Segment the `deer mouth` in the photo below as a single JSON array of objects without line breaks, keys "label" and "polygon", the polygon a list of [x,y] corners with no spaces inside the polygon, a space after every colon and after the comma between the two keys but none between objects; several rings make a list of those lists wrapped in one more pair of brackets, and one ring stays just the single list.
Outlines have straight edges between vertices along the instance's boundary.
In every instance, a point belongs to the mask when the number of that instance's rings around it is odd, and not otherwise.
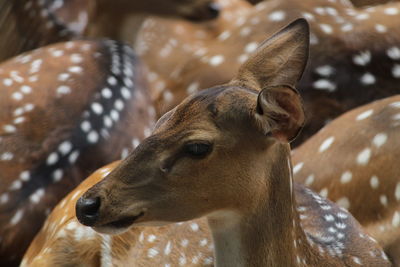
[{"label": "deer mouth", "polygon": [[103,225],[100,227],[113,228],[126,228],[130,226],[138,219],[144,215],[144,212],[142,212],[135,216],[129,216]]}]

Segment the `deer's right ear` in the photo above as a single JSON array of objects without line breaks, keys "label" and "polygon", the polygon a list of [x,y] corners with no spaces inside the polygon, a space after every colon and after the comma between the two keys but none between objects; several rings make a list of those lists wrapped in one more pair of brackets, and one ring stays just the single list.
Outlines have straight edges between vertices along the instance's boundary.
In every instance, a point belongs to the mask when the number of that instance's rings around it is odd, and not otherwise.
[{"label": "deer's right ear", "polygon": [[283,142],[290,142],[297,136],[304,124],[305,118],[301,99],[299,93],[294,89],[288,86],[271,86],[263,89],[259,94],[257,100],[257,104],[254,116],[258,127],[262,132],[264,134],[269,134],[273,137]]},{"label": "deer's right ear", "polygon": [[295,87],[302,75],[307,62],[309,49],[309,27],[306,19],[298,19],[287,26],[262,43],[254,54],[241,66],[237,75],[232,81],[232,83],[242,86],[248,87],[257,90],[270,86],[282,85],[283,84]]}]

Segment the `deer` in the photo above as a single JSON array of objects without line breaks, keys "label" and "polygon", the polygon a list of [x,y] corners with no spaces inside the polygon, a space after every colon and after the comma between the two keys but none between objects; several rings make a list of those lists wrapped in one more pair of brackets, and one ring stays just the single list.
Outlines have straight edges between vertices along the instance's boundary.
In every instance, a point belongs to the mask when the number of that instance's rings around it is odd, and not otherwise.
[{"label": "deer", "polygon": [[[347,212],[336,205],[297,183],[293,183],[289,142],[296,137],[304,122],[304,116],[300,96],[294,88],[301,76],[307,61],[309,36],[308,25],[304,19],[298,19],[265,41],[256,53],[245,62],[231,82],[196,93],[160,118],[151,134],[124,160],[95,185],[89,189],[77,200],[75,210],[77,219],[84,225],[92,227],[95,232],[106,234],[121,234],[137,228],[137,235],[132,238],[140,241],[140,232],[158,226],[168,228],[171,224],[205,217],[214,243],[215,266],[356,266],[391,266],[380,246],[367,236],[355,219]],[[168,244],[166,239],[164,256],[156,249],[145,251],[137,249],[129,264],[133,266],[153,265],[161,262],[168,265]],[[105,264],[113,264],[111,245],[112,239],[108,237],[108,242],[103,243]],[[343,233],[340,237],[330,234],[329,227]]]},{"label": "deer", "polygon": [[0,33],[3,39],[0,48],[0,61],[30,50],[53,43],[72,40],[83,37],[104,38],[109,38],[120,41],[128,41],[135,40],[135,33],[140,27],[144,19],[151,15],[182,19],[194,22],[201,22],[214,19],[219,15],[220,7],[211,0],[197,0],[177,1],[171,0],[129,1],[121,0],[117,1],[103,0],[74,0],[62,1],[17,0],[0,2]]},{"label": "deer", "polygon": [[400,173],[398,169],[400,156],[397,147],[399,135],[400,119],[400,94],[382,100],[376,101],[358,108],[351,110],[333,121],[291,153],[294,164],[294,177],[295,181],[302,183],[346,209],[357,219],[368,233],[375,238],[385,251],[395,266],[400,266],[400,205]]},{"label": "deer", "polygon": [[0,197],[0,266],[14,266],[19,264],[23,254],[53,207],[71,190],[93,171],[109,162],[126,157],[133,148],[146,136],[150,133],[150,128],[153,124],[155,112],[148,94],[146,82],[143,78],[143,67],[129,46],[110,40],[97,41],[77,40],[48,46],[26,53],[0,64],[0,110]]},{"label": "deer", "polygon": [[[310,24],[311,30],[310,60],[298,89],[303,96],[306,114],[309,119],[299,137],[294,141],[293,146],[297,146],[319,130],[328,122],[346,111],[374,100],[398,94],[400,34],[400,3],[396,2],[365,8],[353,7],[350,2],[321,0],[312,2],[293,0],[273,0],[262,2],[253,7],[236,7],[243,12],[235,17],[234,23],[226,24],[209,33],[202,25],[183,34],[179,25],[163,21],[159,23],[154,19],[144,27],[137,44],[136,49],[149,68],[148,80],[151,86],[151,93],[156,105],[157,114],[160,116],[172,108],[187,96],[196,91],[229,81],[234,75],[243,61],[251,55],[264,38],[291,20],[300,17],[306,18]],[[150,36],[161,36],[159,28],[167,29],[170,35],[164,37],[165,42],[159,42]],[[190,44],[186,40],[192,40]]]}]

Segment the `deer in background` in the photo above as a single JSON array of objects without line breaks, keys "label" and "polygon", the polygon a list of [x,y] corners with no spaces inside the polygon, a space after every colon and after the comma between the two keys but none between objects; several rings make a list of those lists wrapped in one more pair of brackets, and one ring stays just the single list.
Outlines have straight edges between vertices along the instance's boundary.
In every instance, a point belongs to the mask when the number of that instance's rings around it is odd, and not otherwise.
[{"label": "deer in background", "polygon": [[294,170],[294,179],[304,184],[345,208],[363,225],[364,229],[376,239],[383,247],[395,266],[400,266],[400,152],[398,148],[398,141],[400,137],[400,94],[389,98],[383,99],[350,111],[333,121],[293,152]]},{"label": "deer in background", "polygon": [[[200,25],[197,30],[186,31],[183,38],[179,25],[163,21],[161,26],[155,19],[146,24],[136,48],[150,70],[148,77],[152,90],[152,97],[156,102],[157,114],[160,116],[180,102],[186,96],[201,89],[228,81],[232,78],[242,62],[246,60],[257,47],[266,35],[270,35],[274,31],[294,18],[305,17],[311,25],[311,37],[310,60],[303,79],[297,87],[304,97],[307,120],[304,130],[293,145],[297,145],[317,131],[332,119],[346,111],[376,99],[387,97],[398,93],[398,85],[400,78],[400,2],[366,8],[355,8],[348,2],[323,0],[308,2],[293,0],[272,0],[259,3],[253,7],[236,6],[242,9],[241,15],[234,17],[234,22],[217,29],[220,33],[213,31],[207,36],[207,29]],[[150,36],[160,36],[159,27],[170,28],[172,34],[160,42]],[[234,5],[238,1],[229,1]],[[218,38],[212,39],[217,34]],[[192,40],[189,45],[187,40]]]},{"label": "deer in background", "polygon": [[154,113],[143,77],[141,65],[129,47],[113,41],[74,41],[49,46],[23,54],[0,65],[0,111],[0,188],[0,266],[13,266],[19,263],[23,253],[53,207],[91,172],[109,162],[126,157],[132,148],[138,145],[140,140],[150,134],[150,127],[153,123]]},{"label": "deer in background", "polygon": [[[257,53],[242,66],[237,76],[228,84],[209,89],[191,96],[159,120],[152,135],[119,165],[115,164],[97,172],[60,203],[51,216],[61,217],[60,211],[68,206],[67,213],[60,221],[47,223],[28,251],[22,266],[50,266],[64,262],[70,251],[74,261],[78,257],[95,258],[103,264],[129,264],[134,266],[172,264],[200,266],[212,264],[213,258],[202,258],[204,254],[196,252],[214,248],[217,266],[340,266],[390,266],[384,253],[375,242],[366,235],[349,213],[307,189],[293,182],[288,142],[295,137],[304,121],[304,115],[298,93],[293,89],[304,69],[308,50],[308,29],[305,20],[298,20],[265,42]],[[123,233],[119,236],[109,237],[78,226],[72,217],[71,204],[82,194],[83,190],[105,175],[105,178],[87,191],[77,202],[76,211],[78,220],[102,233]],[[208,230],[198,229],[204,225],[204,220],[181,224],[179,228],[168,223],[190,220],[206,215],[215,245],[208,248],[209,238],[195,239]],[[92,244],[87,250],[62,250],[63,246],[79,243]],[[179,233],[176,237],[188,236],[181,240],[168,240],[172,233]],[[129,243],[135,248],[123,255]],[[342,235],[331,234],[330,229],[334,229]],[[148,226],[167,225],[156,229]],[[182,251],[195,255],[189,258]],[[273,60],[281,57],[288,60]],[[42,248],[33,245],[44,244]],[[45,232],[51,233],[47,238]]]},{"label": "deer in background", "polygon": [[45,1],[35,0],[19,0],[9,1],[1,0],[0,5],[0,33],[2,37],[0,44],[0,61],[19,54],[48,44],[75,39],[82,36],[111,38],[122,41],[135,40],[134,32],[138,30],[145,18],[150,15],[157,15],[168,17],[185,19],[194,22],[201,22],[216,18],[219,13],[219,6],[209,0],[195,0],[177,1],[171,0],[129,1],[121,0],[117,1],[103,0],[68,0],[64,1],[54,0]]}]

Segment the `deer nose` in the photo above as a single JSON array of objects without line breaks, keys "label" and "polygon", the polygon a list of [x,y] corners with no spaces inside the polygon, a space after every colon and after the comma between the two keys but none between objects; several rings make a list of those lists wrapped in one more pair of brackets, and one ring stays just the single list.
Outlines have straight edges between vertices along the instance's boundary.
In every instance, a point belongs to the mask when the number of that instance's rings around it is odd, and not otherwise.
[{"label": "deer nose", "polygon": [[93,198],[86,198],[82,197],[77,201],[76,206],[76,215],[79,221],[84,225],[89,226],[93,226],[97,220],[98,219],[100,204],[101,206],[101,201],[99,197]]},{"label": "deer nose", "polygon": [[211,16],[211,18],[216,18],[218,17],[221,10],[221,6],[217,3],[213,2],[209,4],[208,5],[208,10]]}]

